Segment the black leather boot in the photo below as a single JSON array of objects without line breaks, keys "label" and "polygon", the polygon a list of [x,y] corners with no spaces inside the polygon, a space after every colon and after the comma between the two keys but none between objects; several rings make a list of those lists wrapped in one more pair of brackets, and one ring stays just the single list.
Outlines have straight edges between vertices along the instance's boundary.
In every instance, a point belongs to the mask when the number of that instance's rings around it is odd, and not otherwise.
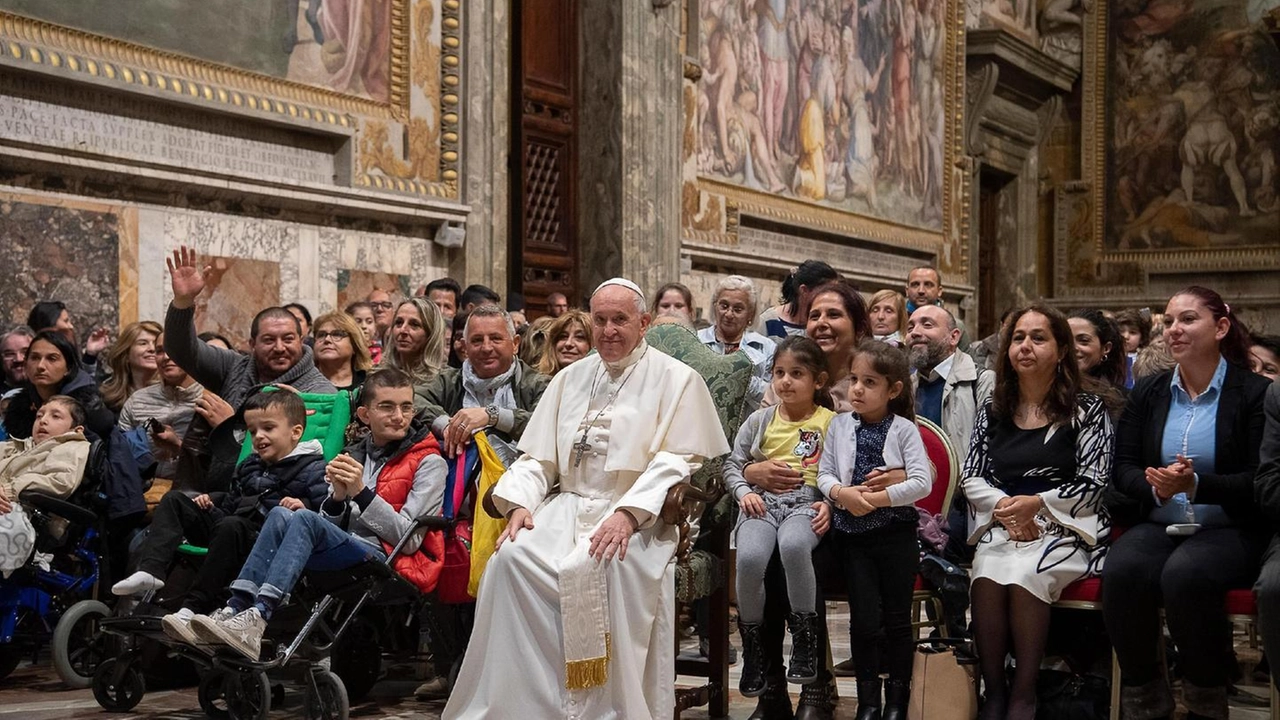
[{"label": "black leather boot", "polygon": [[794,720],[794,715],[785,679],[780,676],[767,678],[764,692],[760,695],[754,712],[749,716],[748,720]]},{"label": "black leather boot", "polygon": [[881,720],[881,693],[882,681],[878,678],[871,680],[857,680],[857,696],[858,702],[856,714],[856,720]]},{"label": "black leather boot", "polygon": [[792,651],[787,674],[788,683],[803,684],[814,682],[817,678],[816,641],[818,617],[816,613],[791,612],[787,617],[792,639]]},{"label": "black leather boot", "polygon": [[884,705],[882,720],[907,720],[911,691],[910,681],[895,680],[891,679],[884,684]]},{"label": "black leather boot", "polygon": [[829,694],[829,687],[827,683],[814,681],[803,686],[799,704],[796,711],[795,720],[832,720],[833,714]]},{"label": "black leather boot", "polygon": [[739,622],[739,631],[743,646],[743,664],[739,687],[740,693],[746,697],[757,697],[764,693],[767,685],[766,678],[765,656],[761,641],[762,623],[745,623]]}]

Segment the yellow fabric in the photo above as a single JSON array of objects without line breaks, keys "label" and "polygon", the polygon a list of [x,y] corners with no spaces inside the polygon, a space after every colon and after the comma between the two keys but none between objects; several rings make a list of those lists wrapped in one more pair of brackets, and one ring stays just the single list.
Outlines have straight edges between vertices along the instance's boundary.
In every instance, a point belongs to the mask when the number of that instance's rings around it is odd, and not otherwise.
[{"label": "yellow fabric", "polygon": [[502,476],[506,468],[489,443],[485,434],[481,432],[472,437],[479,453],[481,468],[477,483],[476,504],[473,514],[471,559],[468,592],[472,597],[477,597],[481,578],[488,560],[493,553],[499,536],[505,527],[505,520],[491,518],[481,505],[482,499],[488,491]]},{"label": "yellow fabric", "polygon": [[809,418],[796,422],[786,421],[778,411],[766,428],[761,445],[761,451],[769,460],[782,460],[801,473],[806,484],[817,488],[818,467],[828,427],[836,413],[823,407],[817,407]]}]

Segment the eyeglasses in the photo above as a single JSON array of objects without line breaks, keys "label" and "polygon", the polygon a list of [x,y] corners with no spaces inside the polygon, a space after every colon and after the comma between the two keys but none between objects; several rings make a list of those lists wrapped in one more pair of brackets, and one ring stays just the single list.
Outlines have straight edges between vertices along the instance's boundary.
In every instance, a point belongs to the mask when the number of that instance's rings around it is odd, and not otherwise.
[{"label": "eyeglasses", "polygon": [[387,310],[393,308],[393,303],[387,301],[382,302],[370,302],[369,304],[373,309],[378,310]]},{"label": "eyeglasses", "polygon": [[331,331],[323,331],[315,332],[314,335],[316,342],[322,342],[326,340],[331,340],[335,342],[351,337],[349,333],[343,330],[335,330]]},{"label": "eyeglasses", "polygon": [[415,411],[413,403],[398,404],[390,402],[383,402],[375,405],[374,409],[381,414],[386,415],[392,415],[398,412],[406,416],[413,416]]}]

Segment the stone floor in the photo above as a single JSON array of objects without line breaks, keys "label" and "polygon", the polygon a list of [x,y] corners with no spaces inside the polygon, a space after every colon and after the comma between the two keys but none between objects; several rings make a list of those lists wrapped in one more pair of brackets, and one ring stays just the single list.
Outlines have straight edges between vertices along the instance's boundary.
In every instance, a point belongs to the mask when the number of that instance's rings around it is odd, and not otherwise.
[{"label": "stone floor", "polygon": [[[205,717],[198,708],[194,688],[149,692],[134,712],[128,715],[106,715],[94,700],[90,690],[66,690],[51,668],[47,666],[21,668],[0,683],[0,718],[42,720],[116,717],[155,720],[192,720]],[[352,708],[352,718],[408,720],[412,719],[433,720],[439,717],[444,701],[417,700],[411,696],[417,681],[406,679],[381,682],[374,690],[370,699]],[[1263,720],[1268,717],[1266,686],[1255,682],[1247,674],[1240,693],[1232,699],[1231,720]],[[831,604],[828,611],[834,655],[838,660],[848,657],[847,606]],[[843,700],[835,716],[840,720],[853,719],[856,702],[853,678],[840,678],[837,685]],[[271,718],[294,718],[302,716],[301,695],[289,694],[283,707],[274,709]],[[730,717],[739,720],[747,717],[754,707],[754,701],[740,696],[735,690],[731,695]],[[1257,661],[1258,652],[1249,647],[1244,634],[1239,633],[1237,650],[1244,667],[1249,668]],[[685,719],[698,720],[709,717],[704,709],[684,713]],[[736,665],[731,671],[731,685],[736,688],[739,673]],[[689,649],[696,650],[696,645],[690,642]]]}]

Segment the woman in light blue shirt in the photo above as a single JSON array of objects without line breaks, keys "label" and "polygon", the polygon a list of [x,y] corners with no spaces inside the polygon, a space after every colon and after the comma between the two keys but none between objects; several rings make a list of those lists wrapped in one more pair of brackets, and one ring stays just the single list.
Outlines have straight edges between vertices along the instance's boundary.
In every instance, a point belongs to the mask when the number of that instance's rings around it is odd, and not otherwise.
[{"label": "woman in light blue shirt", "polygon": [[725,355],[740,351],[753,362],[754,370],[746,402],[749,413],[759,408],[769,382],[769,374],[776,345],[773,340],[748,329],[755,320],[757,308],[757,294],[751,279],[738,275],[730,275],[720,280],[716,287],[712,303],[714,322],[712,326],[697,332],[698,338],[703,344],[720,354]]},{"label": "woman in light blue shirt", "polygon": [[1253,495],[1253,476],[1258,466],[1267,380],[1248,371],[1248,336],[1218,292],[1194,285],[1171,297],[1164,314],[1165,340],[1177,365],[1171,370],[1138,381],[1118,424],[1112,509],[1116,524],[1130,527],[1112,545],[1103,570],[1103,615],[1121,667],[1122,718],[1161,718],[1172,714],[1175,703],[1159,660],[1159,609],[1163,605],[1169,631],[1180,650],[1184,701],[1191,718],[1226,718],[1230,659],[1225,597],[1228,590],[1251,587],[1257,577],[1259,558],[1267,538]]}]

